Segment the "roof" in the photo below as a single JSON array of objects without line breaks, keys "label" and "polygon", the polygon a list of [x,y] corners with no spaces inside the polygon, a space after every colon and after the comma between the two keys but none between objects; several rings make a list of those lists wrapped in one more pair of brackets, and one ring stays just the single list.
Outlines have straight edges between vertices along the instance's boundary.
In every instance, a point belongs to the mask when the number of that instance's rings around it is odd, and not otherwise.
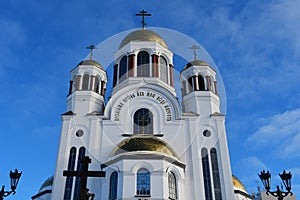
[{"label": "roof", "polygon": [[243,184],[236,176],[232,175],[233,186],[238,189],[244,192],[247,192],[245,186]]},{"label": "roof", "polygon": [[50,177],[46,180],[44,182],[40,188],[39,190],[40,192],[49,187],[52,187],[53,183],[53,176]]},{"label": "roof", "polygon": [[103,69],[103,68],[97,61],[93,60],[84,60],[80,62],[77,66],[82,65],[93,65],[101,69]]},{"label": "roof", "polygon": [[190,62],[183,68],[186,69],[187,69],[192,66],[208,66],[210,65],[206,62],[202,60],[194,60]]},{"label": "roof", "polygon": [[144,29],[140,29],[132,32],[125,37],[122,41],[119,47],[119,49],[120,49],[132,41],[139,41],[137,42],[146,41],[151,41],[156,42],[163,46],[163,47],[168,48],[166,43],[159,34],[158,34],[151,30]]},{"label": "roof", "polygon": [[166,154],[170,156],[178,158],[174,150],[164,141],[163,141],[152,135],[145,135],[137,134],[139,135],[134,135],[131,137],[125,139],[118,144],[112,152],[110,156],[114,156],[128,152],[147,151],[157,152]]}]

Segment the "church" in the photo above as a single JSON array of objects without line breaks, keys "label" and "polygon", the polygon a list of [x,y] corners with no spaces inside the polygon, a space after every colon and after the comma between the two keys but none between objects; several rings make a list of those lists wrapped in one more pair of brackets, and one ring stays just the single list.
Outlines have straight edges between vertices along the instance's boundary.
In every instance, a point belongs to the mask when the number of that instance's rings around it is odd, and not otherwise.
[{"label": "church", "polygon": [[[32,196],[32,200],[82,200],[82,191],[84,191],[85,199],[108,200],[120,199],[125,200],[232,200],[252,199],[239,179],[232,175],[225,125],[225,116],[220,110],[221,103],[218,91],[217,72],[207,61],[195,58],[180,66],[179,79],[174,74],[174,54],[164,39],[157,32],[145,28],[144,16],[150,16],[144,11],[139,14],[143,17],[142,28],[131,32],[123,38],[112,57],[113,71],[110,77],[102,64],[93,59],[92,53],[96,46],[90,45],[91,53],[90,58],[82,61],[71,70],[69,91],[66,100],[66,112],[61,115],[62,119],[61,135],[55,173],[43,183],[38,193]],[[179,83],[180,88],[179,92],[175,90],[175,83]],[[110,93],[106,92],[109,82],[112,86]],[[190,48],[182,45],[183,50]]]}]

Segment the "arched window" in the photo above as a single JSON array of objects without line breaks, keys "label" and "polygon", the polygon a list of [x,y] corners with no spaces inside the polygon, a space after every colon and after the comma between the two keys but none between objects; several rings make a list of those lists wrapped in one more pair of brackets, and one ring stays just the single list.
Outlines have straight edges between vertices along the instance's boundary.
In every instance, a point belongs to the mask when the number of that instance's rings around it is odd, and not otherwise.
[{"label": "arched window", "polygon": [[218,164],[217,153],[215,148],[212,148],[210,151],[211,159],[212,171],[214,187],[215,199],[218,200],[222,200],[222,195],[220,179],[219,169]]},{"label": "arched window", "polygon": [[109,200],[112,200],[117,199],[117,194],[118,178],[118,174],[116,171],[112,173],[110,177],[110,181],[109,194]]},{"label": "arched window", "polygon": [[168,68],[166,59],[164,57],[160,56],[159,58],[160,66],[160,78],[163,82],[168,83]]},{"label": "arched window", "polygon": [[177,187],[176,178],[173,172],[169,172],[168,177],[168,181],[169,195],[169,199],[176,200],[177,198]]},{"label": "arched window", "polygon": [[193,77],[189,77],[188,80],[188,84],[189,92],[192,92],[193,90],[193,84],[194,86],[193,81]]},{"label": "arched window", "polygon": [[[79,152],[77,164],[77,171],[81,171],[82,170],[82,166],[81,161],[82,159],[85,155],[85,148],[83,147],[82,146],[79,150]],[[78,199],[79,197],[80,187],[80,183],[81,177],[76,177],[75,185],[74,198],[72,199]]]},{"label": "arched window", "polygon": [[210,170],[209,163],[208,152],[206,148],[202,148],[201,152],[202,158],[203,176],[204,184],[205,196],[205,200],[212,200],[212,190],[211,185]]},{"label": "arched window", "polygon": [[134,113],[134,122],[133,124],[134,134],[153,134],[153,117],[152,113],[148,109],[142,108],[138,110]]},{"label": "arched window", "polygon": [[95,80],[94,91],[99,94],[100,90],[100,86],[99,88],[100,84],[99,77],[95,77]]},{"label": "arched window", "polygon": [[84,74],[83,76],[82,89],[83,90],[88,90],[89,88],[89,75],[88,74]]},{"label": "arched window", "polygon": [[145,51],[142,51],[138,53],[137,58],[137,76],[140,77],[148,77],[150,76],[150,72],[149,59],[150,58],[149,53]]},{"label": "arched window", "polygon": [[[72,176],[68,176],[66,179],[65,189],[64,196],[64,200],[71,200],[72,187],[73,183],[73,178]],[[73,146],[70,150],[70,152],[68,164],[68,171],[73,171],[75,166],[76,154],[76,148],[74,147]]]},{"label": "arched window", "polygon": [[198,75],[198,83],[199,89],[200,91],[204,91],[205,89],[205,83],[203,77],[200,75]]},{"label": "arched window", "polygon": [[121,59],[119,67],[119,83],[123,81],[127,78],[127,56],[125,56]]},{"label": "arched window", "polygon": [[142,168],[138,170],[137,175],[137,189],[136,194],[142,196],[146,196],[150,195],[150,173],[146,168]]}]

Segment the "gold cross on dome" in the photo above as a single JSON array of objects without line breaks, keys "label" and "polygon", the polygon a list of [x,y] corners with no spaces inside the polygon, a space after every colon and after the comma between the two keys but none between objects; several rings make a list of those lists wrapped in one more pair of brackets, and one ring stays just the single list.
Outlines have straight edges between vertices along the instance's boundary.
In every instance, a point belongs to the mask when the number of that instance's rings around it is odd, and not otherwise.
[{"label": "gold cross on dome", "polygon": [[93,52],[94,49],[98,49],[92,44],[86,48],[89,49],[90,49],[90,60],[92,60]]},{"label": "gold cross on dome", "polygon": [[195,45],[191,45],[193,46],[188,49],[193,49],[194,51],[193,52],[194,56],[194,60],[197,60],[197,54],[196,50],[199,49],[200,49],[200,47]]},{"label": "gold cross on dome", "polygon": [[141,12],[135,15],[138,16],[142,16],[142,22],[141,20],[142,25],[142,29],[145,29],[145,24],[146,26],[145,19],[144,17],[147,16],[151,16],[151,14],[149,13],[146,12],[148,11],[143,10],[141,11],[139,11]]}]

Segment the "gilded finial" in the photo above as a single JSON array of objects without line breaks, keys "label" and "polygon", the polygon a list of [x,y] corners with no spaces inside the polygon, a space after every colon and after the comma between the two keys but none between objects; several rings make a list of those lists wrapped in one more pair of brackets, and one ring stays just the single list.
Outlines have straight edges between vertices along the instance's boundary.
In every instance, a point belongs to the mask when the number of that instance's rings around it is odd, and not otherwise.
[{"label": "gilded finial", "polygon": [[200,49],[200,47],[195,45],[191,45],[193,46],[188,49],[193,49],[194,59],[195,60],[197,60],[197,54],[196,50],[199,49]]},{"label": "gilded finial", "polygon": [[98,49],[92,44],[86,48],[89,49],[90,49],[90,60],[92,60],[93,52],[94,49]]},{"label": "gilded finial", "polygon": [[146,12],[148,11],[143,10],[141,11],[139,11],[141,12],[135,15],[138,16],[142,16],[142,22],[141,20],[142,25],[142,29],[145,29],[146,23],[145,22],[145,18],[143,17],[147,16],[151,16],[151,14],[149,13]]}]

